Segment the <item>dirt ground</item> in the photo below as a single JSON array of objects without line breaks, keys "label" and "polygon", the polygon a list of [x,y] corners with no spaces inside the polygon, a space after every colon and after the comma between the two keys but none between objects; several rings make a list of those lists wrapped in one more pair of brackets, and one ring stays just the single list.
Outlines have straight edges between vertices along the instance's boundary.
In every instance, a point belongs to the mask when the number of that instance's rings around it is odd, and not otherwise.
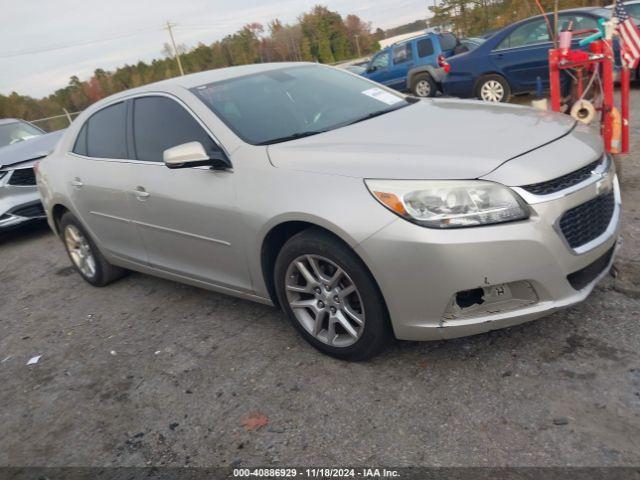
[{"label": "dirt ground", "polygon": [[[135,273],[104,289],[89,287],[70,267],[61,243],[43,226],[15,231],[0,238],[0,465],[97,466],[193,465],[198,466],[304,465],[327,466],[362,465],[416,466],[601,466],[640,465],[640,153],[620,159],[625,210],[624,247],[617,261],[618,278],[607,277],[583,304],[533,323],[465,339],[431,343],[397,342],[384,354],[367,363],[350,364],[325,357],[300,340],[279,310]],[[42,354],[37,365],[26,366],[28,359]],[[640,91],[635,90],[635,105],[640,107]],[[633,136],[638,139],[638,122],[634,122]]]}]

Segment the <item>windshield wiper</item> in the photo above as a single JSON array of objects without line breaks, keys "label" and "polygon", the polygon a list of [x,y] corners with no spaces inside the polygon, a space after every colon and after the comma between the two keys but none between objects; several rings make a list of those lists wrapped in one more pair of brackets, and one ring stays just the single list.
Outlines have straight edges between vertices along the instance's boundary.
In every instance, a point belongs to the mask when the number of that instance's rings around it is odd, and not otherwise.
[{"label": "windshield wiper", "polygon": [[385,114],[395,111],[410,105],[410,103],[407,103],[400,106],[393,108],[385,109],[373,112],[367,115],[356,120],[346,124],[347,125],[351,125],[365,121]]},{"label": "windshield wiper", "polygon": [[315,131],[311,131],[297,132],[290,135],[276,138],[267,140],[263,142],[258,143],[257,145],[269,145],[294,140],[311,136],[325,132],[327,130],[319,130]]}]

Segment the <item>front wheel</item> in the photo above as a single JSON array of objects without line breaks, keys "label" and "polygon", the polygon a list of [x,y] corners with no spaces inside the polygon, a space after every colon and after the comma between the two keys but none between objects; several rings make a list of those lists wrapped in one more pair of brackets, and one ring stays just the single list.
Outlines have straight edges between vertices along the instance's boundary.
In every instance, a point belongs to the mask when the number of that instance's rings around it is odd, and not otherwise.
[{"label": "front wheel", "polygon": [[368,359],[380,352],[390,340],[390,330],[387,310],[377,285],[360,259],[341,241],[320,230],[310,229],[299,233],[286,242],[277,258],[274,278],[279,302],[293,325],[312,346],[324,353],[340,359],[355,361]]},{"label": "front wheel", "polygon": [[429,97],[434,97],[437,92],[437,86],[435,82],[431,76],[425,72],[421,74],[417,74],[412,81],[411,90],[414,95],[418,97],[424,98]]},{"label": "front wheel", "polygon": [[499,75],[487,75],[482,77],[478,83],[477,92],[477,97],[486,102],[499,103],[505,103],[509,101],[511,96],[511,89],[506,79]]}]

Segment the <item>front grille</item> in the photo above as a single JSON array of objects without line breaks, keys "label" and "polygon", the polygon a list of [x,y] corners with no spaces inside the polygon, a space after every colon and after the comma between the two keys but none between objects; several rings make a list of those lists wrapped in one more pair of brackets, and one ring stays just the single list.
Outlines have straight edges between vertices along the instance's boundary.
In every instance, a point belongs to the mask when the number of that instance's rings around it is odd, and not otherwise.
[{"label": "front grille", "polygon": [[610,193],[602,195],[586,202],[566,212],[560,220],[559,226],[567,242],[571,248],[577,248],[595,239],[604,233],[610,224],[613,213],[615,209],[615,202],[614,193],[612,190]]},{"label": "front grille", "polygon": [[9,185],[20,186],[29,186],[36,185],[36,180],[35,173],[33,168],[26,168],[24,169],[20,169],[14,170],[8,182]]},{"label": "front grille", "polygon": [[590,177],[592,173],[591,172],[598,167],[602,160],[598,160],[580,169],[563,176],[544,182],[523,186],[521,188],[535,195],[546,195],[558,192],[576,185]]},{"label": "front grille", "polygon": [[601,257],[586,267],[567,276],[567,279],[575,290],[580,290],[584,288],[594,281],[604,270],[609,265],[615,249],[615,245],[606,253]]},{"label": "front grille", "polygon": [[23,217],[30,218],[44,217],[46,215],[43,207],[41,203],[31,205],[22,207],[21,207],[11,211],[12,215]]}]

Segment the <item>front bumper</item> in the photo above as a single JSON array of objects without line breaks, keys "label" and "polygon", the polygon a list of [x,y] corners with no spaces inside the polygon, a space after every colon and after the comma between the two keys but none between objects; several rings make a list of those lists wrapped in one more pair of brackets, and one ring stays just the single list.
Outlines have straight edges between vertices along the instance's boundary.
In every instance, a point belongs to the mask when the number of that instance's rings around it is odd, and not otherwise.
[{"label": "front bumper", "polygon": [[0,179],[0,231],[9,230],[32,222],[44,220],[47,216],[43,210],[38,190],[36,186],[15,186],[4,183]]},{"label": "front bumper", "polygon": [[[558,219],[567,211],[597,196],[599,186],[594,184],[560,198],[530,205],[532,216],[525,221],[466,229],[438,230],[422,228],[399,218],[359,245],[357,251],[368,265],[379,284],[388,307],[396,337],[405,340],[437,340],[477,334],[533,320],[583,301],[591,292],[597,283],[609,270],[617,250],[620,226],[620,194],[617,179],[612,171],[609,179],[615,194],[616,208],[606,231],[583,252],[571,248],[557,229]],[[471,315],[452,315],[452,307],[458,292],[482,289],[487,292],[492,289],[503,290],[527,284],[533,291],[527,301],[507,303],[507,308],[476,308]],[[587,282],[576,288],[570,283],[583,272],[590,272]]]}]

